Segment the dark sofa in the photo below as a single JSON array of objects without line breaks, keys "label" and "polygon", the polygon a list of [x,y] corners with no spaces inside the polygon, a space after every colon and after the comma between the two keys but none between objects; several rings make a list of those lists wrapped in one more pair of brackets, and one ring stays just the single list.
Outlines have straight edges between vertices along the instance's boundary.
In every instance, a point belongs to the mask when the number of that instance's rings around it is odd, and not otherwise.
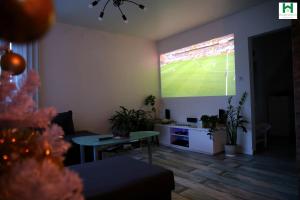
[{"label": "dark sofa", "polygon": [[125,200],[171,200],[171,191],[175,188],[173,172],[157,166],[148,164],[125,156],[116,156],[118,157],[109,158],[101,161],[93,162],[71,166],[69,168],[79,173],[80,177],[83,179],[84,187],[84,194],[87,200],[116,200],[120,199]]},{"label": "dark sofa", "polygon": [[[65,156],[64,164],[67,165],[72,165],[79,164],[80,162],[80,147],[72,141],[72,138],[76,137],[93,135],[97,134],[87,131],[75,131],[73,120],[73,113],[72,111],[68,111],[66,112],[58,113],[58,115],[57,116],[53,118],[52,123],[55,124],[59,125],[64,131],[65,135],[64,134],[64,138],[67,142],[71,143],[71,146]],[[93,159],[93,151],[91,147],[86,147],[85,150],[85,155],[86,161],[92,161]]]}]

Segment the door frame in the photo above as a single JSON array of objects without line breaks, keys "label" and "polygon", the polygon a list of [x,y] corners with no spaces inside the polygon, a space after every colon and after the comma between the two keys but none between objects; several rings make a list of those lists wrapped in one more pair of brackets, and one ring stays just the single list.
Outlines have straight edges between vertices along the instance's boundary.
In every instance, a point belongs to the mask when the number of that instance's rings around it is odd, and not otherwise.
[{"label": "door frame", "polygon": [[[250,84],[251,107],[251,111],[252,115],[251,119],[252,131],[252,147],[253,153],[255,156],[256,152],[256,121],[255,102],[255,98],[254,77],[253,54],[253,40],[259,37],[274,33],[287,30],[291,30],[292,33],[292,27],[290,24],[290,26],[266,32],[252,36],[248,37],[248,50],[249,64]],[[294,71],[294,68],[292,63],[292,71]],[[296,113],[296,109],[294,106],[294,113]],[[296,117],[294,120],[296,125]],[[293,85],[295,88],[295,83]]]}]

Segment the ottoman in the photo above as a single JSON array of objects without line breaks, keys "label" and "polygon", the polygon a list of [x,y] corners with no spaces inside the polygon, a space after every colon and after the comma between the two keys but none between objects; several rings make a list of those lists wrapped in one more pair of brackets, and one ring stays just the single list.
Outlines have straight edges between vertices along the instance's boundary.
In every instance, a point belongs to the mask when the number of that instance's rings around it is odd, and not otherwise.
[{"label": "ottoman", "polygon": [[125,200],[171,200],[171,191],[175,188],[173,172],[164,168],[146,163],[124,156],[120,156],[99,161],[70,166],[69,168],[77,172],[83,180],[84,188],[84,195],[87,200],[116,200],[120,199]]}]

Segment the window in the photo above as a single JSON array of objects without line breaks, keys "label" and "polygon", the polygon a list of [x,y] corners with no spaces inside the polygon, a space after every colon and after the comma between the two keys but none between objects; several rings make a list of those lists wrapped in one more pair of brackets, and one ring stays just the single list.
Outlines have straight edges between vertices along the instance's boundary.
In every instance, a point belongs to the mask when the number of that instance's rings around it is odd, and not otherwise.
[{"label": "window", "polygon": [[[27,44],[18,44],[10,43],[10,49],[14,52],[23,56],[26,62],[26,67],[25,71],[21,74],[17,76],[13,76],[11,80],[12,81],[16,83],[17,88],[19,88],[26,77],[28,71],[33,70],[37,71],[38,69],[38,47],[37,43]],[[38,91],[34,96],[35,101],[38,102]],[[0,40],[0,45],[1,47],[4,43],[4,42]],[[0,58],[1,58],[2,53],[1,51]],[[0,69],[0,74],[1,72],[1,67]]]},{"label": "window", "polygon": [[[38,50],[37,45],[36,43],[30,44],[18,44],[10,43],[10,45],[9,46],[12,51],[23,56],[26,62],[26,68],[24,72],[21,75],[15,76],[12,77],[12,81],[14,81],[19,89],[20,85],[26,76],[28,71],[32,69],[33,69],[37,70],[38,60]],[[0,41],[0,46],[1,46],[5,43],[2,41]]]}]

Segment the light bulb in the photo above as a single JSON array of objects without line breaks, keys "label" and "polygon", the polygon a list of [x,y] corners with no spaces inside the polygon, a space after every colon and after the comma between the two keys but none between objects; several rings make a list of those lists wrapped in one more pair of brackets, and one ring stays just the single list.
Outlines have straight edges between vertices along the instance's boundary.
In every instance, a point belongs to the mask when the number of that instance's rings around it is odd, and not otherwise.
[{"label": "light bulb", "polygon": [[94,2],[90,3],[88,7],[91,8],[92,8],[98,4],[99,0],[95,0],[97,1],[92,1]]},{"label": "light bulb", "polygon": [[145,10],[146,10],[146,7],[144,5],[140,4],[138,5],[140,9]]},{"label": "light bulb", "polygon": [[124,15],[122,15],[122,16],[124,23],[128,23],[127,17]]},{"label": "light bulb", "polygon": [[98,18],[99,21],[102,21],[103,20],[104,12],[101,12]]}]

